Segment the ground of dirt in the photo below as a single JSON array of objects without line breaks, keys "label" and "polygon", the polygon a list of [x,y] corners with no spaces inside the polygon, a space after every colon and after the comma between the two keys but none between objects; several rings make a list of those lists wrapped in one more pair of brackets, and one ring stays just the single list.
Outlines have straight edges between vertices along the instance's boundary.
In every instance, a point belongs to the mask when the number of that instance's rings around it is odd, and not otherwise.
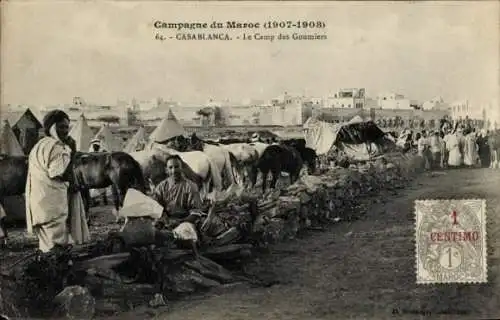
[{"label": "ground of dirt", "polygon": [[[272,254],[261,256],[259,262],[248,267],[247,272],[274,276],[279,284],[266,288],[258,288],[242,285],[209,293],[203,296],[170,303],[168,307],[157,309],[138,309],[119,318],[124,319],[151,317],[158,319],[202,319],[206,320],[233,319],[374,319],[402,318],[407,319],[437,318],[458,319],[500,318],[500,172],[489,169],[461,169],[422,175],[408,188],[395,195],[388,193],[377,198],[378,203],[362,206],[367,213],[360,219],[351,223],[340,222],[324,231],[306,235],[296,240],[275,246]],[[487,198],[489,284],[453,285],[416,285],[415,261],[414,199],[437,199],[438,198]],[[366,199],[369,204],[373,199]]]},{"label": "ground of dirt", "polygon": [[[383,319],[394,318],[415,319],[429,318],[459,319],[500,318],[500,171],[489,169],[460,169],[425,174],[418,178],[405,190],[386,192],[375,198],[366,198],[356,210],[363,214],[360,219],[350,222],[341,221],[323,231],[309,232],[292,241],[273,246],[270,254],[259,254],[257,260],[246,267],[246,272],[264,278],[274,278],[279,283],[269,287],[255,287],[244,283],[211,291],[205,294],[168,302],[168,306],[154,309],[144,307],[118,316],[113,319],[127,319],[150,318],[174,320],[179,319],[201,319],[205,320],[234,319]],[[457,285],[416,285],[415,260],[414,200],[438,198],[487,198],[489,265],[488,284]],[[102,237],[110,229],[116,228],[109,207],[93,208],[93,225],[91,229],[94,237]],[[14,239],[9,250],[1,253],[2,265],[5,259],[27,254],[26,239],[22,230],[14,230],[11,235]]]}]

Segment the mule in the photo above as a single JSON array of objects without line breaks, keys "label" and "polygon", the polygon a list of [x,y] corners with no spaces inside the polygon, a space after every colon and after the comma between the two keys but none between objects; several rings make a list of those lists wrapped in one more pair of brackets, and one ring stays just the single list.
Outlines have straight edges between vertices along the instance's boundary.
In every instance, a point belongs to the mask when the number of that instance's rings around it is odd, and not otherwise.
[{"label": "mule", "polygon": [[108,153],[104,152],[96,153],[84,153],[78,152],[75,156],[73,164],[75,178],[75,182],[80,188],[87,213],[91,204],[90,189],[99,189],[111,186],[113,197],[113,203],[117,212],[123,205],[124,198],[126,193],[129,188],[133,188],[145,193],[146,191],[146,184],[140,164],[130,155],[124,152],[116,152]]},{"label": "mule", "polygon": [[263,154],[259,159],[253,169],[251,177],[251,182],[252,186],[255,186],[259,170],[262,174],[262,189],[264,193],[267,187],[267,179],[270,171],[272,174],[272,179],[269,187],[274,189],[282,171],[289,173],[290,179],[290,183],[292,184],[298,180],[304,163],[302,158],[297,150],[293,147],[282,144],[283,145],[271,145],[266,148]]}]

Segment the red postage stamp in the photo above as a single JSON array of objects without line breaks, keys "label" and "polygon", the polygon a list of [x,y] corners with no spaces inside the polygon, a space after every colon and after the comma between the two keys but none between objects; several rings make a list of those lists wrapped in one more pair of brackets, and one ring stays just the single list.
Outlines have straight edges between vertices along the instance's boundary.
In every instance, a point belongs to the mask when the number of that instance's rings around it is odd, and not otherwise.
[{"label": "red postage stamp", "polygon": [[462,200],[419,200],[415,201],[416,223],[416,261],[417,284],[448,283],[487,283],[487,256],[486,233],[486,201],[482,199],[464,199]]}]

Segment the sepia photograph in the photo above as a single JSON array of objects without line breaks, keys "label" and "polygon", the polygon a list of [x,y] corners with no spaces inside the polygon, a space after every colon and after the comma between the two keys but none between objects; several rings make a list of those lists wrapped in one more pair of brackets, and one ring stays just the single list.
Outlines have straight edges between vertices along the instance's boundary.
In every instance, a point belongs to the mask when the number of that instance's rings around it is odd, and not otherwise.
[{"label": "sepia photograph", "polygon": [[146,1],[47,1],[2,1],[0,10],[0,319],[230,319],[500,319],[500,1]]}]

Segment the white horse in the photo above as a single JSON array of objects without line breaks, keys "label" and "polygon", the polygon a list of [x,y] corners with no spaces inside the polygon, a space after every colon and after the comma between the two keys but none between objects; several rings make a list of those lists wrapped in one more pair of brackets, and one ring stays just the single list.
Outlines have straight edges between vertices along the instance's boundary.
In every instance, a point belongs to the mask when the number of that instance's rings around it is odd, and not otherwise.
[{"label": "white horse", "polygon": [[237,143],[225,145],[219,145],[224,149],[231,153],[236,159],[238,163],[236,169],[238,173],[238,177],[242,184],[248,184],[249,180],[244,177],[251,177],[253,167],[260,158],[266,149],[270,145],[260,142],[255,142],[253,143]]},{"label": "white horse", "polygon": [[164,161],[171,155],[178,155],[182,160],[202,182],[203,187],[200,191],[202,198],[207,196],[210,192],[210,186],[212,186],[214,191],[222,191],[222,182],[221,173],[218,167],[211,158],[207,156],[204,152],[198,151],[180,152],[160,144],[154,143],[144,150],[130,153],[133,158],[140,164],[144,172],[154,159]]},{"label": "white horse", "polygon": [[233,165],[231,161],[231,156],[228,150],[218,145],[211,144],[203,142],[202,147],[203,147],[203,151],[219,169],[221,176],[223,180],[223,185],[224,189],[227,188],[236,183],[235,173],[233,170]]}]

